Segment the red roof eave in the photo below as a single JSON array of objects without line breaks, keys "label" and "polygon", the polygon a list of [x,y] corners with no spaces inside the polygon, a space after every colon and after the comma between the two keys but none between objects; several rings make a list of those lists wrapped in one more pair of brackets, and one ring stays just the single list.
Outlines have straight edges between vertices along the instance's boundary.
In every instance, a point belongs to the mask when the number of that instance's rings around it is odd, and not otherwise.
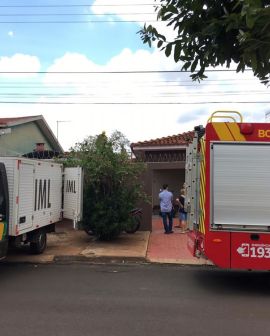
[{"label": "red roof eave", "polygon": [[193,131],[189,131],[181,134],[164,137],[141,142],[133,143],[131,145],[132,150],[137,150],[141,149],[142,150],[149,149],[153,150],[176,149],[186,148],[189,143],[191,143],[194,136],[194,132]]}]

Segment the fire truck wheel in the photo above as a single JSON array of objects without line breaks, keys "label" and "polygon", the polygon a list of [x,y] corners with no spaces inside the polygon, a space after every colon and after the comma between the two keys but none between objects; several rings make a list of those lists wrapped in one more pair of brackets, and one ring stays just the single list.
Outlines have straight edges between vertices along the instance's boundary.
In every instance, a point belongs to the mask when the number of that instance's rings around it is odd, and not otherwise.
[{"label": "fire truck wheel", "polygon": [[43,230],[38,230],[33,237],[32,241],[30,243],[30,247],[31,253],[35,254],[39,254],[43,253],[46,248],[47,244],[47,236],[45,231]]}]

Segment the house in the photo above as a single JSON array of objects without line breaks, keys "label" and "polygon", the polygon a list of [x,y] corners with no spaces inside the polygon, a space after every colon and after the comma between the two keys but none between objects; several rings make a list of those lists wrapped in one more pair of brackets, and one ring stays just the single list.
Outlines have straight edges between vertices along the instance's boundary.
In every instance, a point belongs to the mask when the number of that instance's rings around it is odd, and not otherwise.
[{"label": "house", "polygon": [[173,193],[175,198],[177,198],[185,180],[185,170],[186,150],[188,146],[192,141],[194,134],[193,130],[185,133],[130,144],[133,155],[138,160],[146,163],[147,168],[142,178],[142,182],[146,193],[150,196],[151,204],[142,204],[144,215],[142,229],[145,230],[151,230],[152,215],[158,214],[159,210],[159,200],[158,195],[163,184],[169,184],[169,190]]},{"label": "house", "polygon": [[8,118],[0,118],[0,156],[24,156],[36,158],[50,158],[64,153],[63,149],[54,135],[51,129],[42,115],[35,116]]}]

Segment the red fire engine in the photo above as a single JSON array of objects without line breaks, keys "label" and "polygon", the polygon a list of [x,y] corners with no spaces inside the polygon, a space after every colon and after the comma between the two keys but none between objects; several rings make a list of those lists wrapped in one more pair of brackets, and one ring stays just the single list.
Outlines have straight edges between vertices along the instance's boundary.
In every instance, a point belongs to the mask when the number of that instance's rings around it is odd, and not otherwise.
[{"label": "red fire engine", "polygon": [[262,270],[270,270],[270,123],[244,123],[241,114],[236,111],[215,111],[209,119],[205,129],[201,126],[195,127],[195,133],[194,138],[187,151],[186,166],[186,207],[188,214],[188,225],[190,230],[188,236],[188,246],[194,256],[203,256],[210,260],[216,265],[222,268]]}]

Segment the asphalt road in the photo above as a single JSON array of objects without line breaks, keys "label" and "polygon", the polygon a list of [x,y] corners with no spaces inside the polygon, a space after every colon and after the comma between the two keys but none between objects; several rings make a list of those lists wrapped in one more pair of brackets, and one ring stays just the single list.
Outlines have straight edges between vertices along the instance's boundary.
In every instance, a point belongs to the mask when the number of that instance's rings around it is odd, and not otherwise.
[{"label": "asphalt road", "polygon": [[0,316],[0,336],[7,336],[78,336],[95,336],[136,335],[159,336],[190,335],[195,336],[244,335],[270,335],[270,273],[222,271],[212,268],[154,265],[88,265],[82,264],[60,265],[34,265],[0,264],[1,305]]}]

